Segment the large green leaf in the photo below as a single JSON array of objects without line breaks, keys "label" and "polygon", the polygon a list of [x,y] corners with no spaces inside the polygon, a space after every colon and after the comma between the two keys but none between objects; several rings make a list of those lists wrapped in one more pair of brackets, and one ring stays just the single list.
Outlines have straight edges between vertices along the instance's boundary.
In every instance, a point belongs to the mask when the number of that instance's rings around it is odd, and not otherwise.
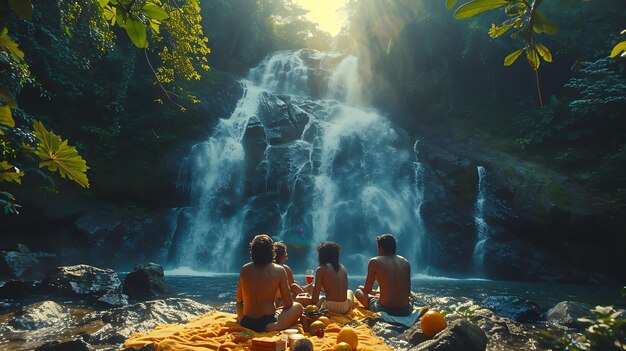
[{"label": "large green leaf", "polygon": [[1,105],[0,108],[0,125],[7,126],[11,128],[12,128],[16,125],[15,124],[10,107],[7,105]]},{"label": "large green leaf", "polygon": [[534,48],[528,48],[526,51],[527,60],[529,64],[533,70],[538,70],[538,69],[540,65],[540,61],[538,53],[536,49]]},{"label": "large green leaf", "polygon": [[150,18],[152,19],[159,20],[163,20],[169,18],[169,15],[159,6],[154,3],[150,2],[147,2],[143,7],[142,9],[145,15]]},{"label": "large green leaf", "polygon": [[33,6],[30,0],[8,0],[9,5],[18,16],[22,19],[31,19],[33,14]]},{"label": "large green leaf", "polygon": [[0,161],[0,181],[12,182],[21,183],[21,177],[24,176],[24,172],[20,171],[19,169],[5,161]]},{"label": "large green leaf", "polygon": [[540,43],[535,43],[537,51],[542,58],[547,62],[552,62],[552,55],[548,48],[542,44]]},{"label": "large green leaf", "polygon": [[62,140],[60,136],[46,130],[41,122],[35,121],[33,127],[35,136],[39,141],[35,154],[39,156],[42,161],[38,164],[40,168],[47,167],[49,171],[54,172],[58,171],[61,176],[73,180],[80,185],[87,188],[89,187],[89,182],[86,173],[88,167],[85,160],[79,155],[75,147],[68,145],[68,140]]},{"label": "large green leaf", "polygon": [[526,48],[522,48],[508,55],[504,60],[504,66],[509,66],[513,64],[519,57],[523,52],[525,49]]},{"label": "large green leaf", "polygon": [[146,48],[148,44],[147,39],[146,32],[146,28],[144,24],[140,21],[136,20],[132,18],[128,18],[124,26],[127,33],[129,37],[135,46],[139,48]]},{"label": "large green leaf", "polygon": [[0,48],[3,49],[13,56],[16,61],[21,61],[24,57],[24,53],[19,49],[18,44],[11,39],[8,35],[8,29],[4,27],[0,33]]},{"label": "large green leaf", "polygon": [[452,8],[456,5],[457,1],[458,0],[446,0],[446,5],[447,9],[451,9]]},{"label": "large green leaf", "polygon": [[490,10],[505,6],[510,4],[510,1],[501,0],[473,0],[463,5],[456,10],[454,16],[458,19],[464,19],[469,18],[484,12]]},{"label": "large green leaf", "polygon": [[620,54],[622,52],[626,52],[626,41],[623,41],[619,43],[612,49],[612,51],[609,57],[613,58]]}]

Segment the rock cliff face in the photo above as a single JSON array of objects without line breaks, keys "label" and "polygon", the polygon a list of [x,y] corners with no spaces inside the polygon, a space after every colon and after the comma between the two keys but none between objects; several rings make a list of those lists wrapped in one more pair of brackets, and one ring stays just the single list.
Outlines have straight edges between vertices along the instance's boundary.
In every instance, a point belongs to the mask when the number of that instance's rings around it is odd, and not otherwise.
[{"label": "rock cliff face", "polygon": [[[223,117],[210,140],[191,147],[189,143],[166,172],[172,184],[191,198],[188,207],[145,211],[70,197],[60,209],[55,201],[47,202],[40,211],[30,214],[42,225],[29,227],[28,219],[10,227],[1,237],[40,245],[36,249],[55,252],[62,264],[86,263],[126,270],[147,261],[175,267],[196,261],[199,269],[230,270],[247,257],[247,242],[255,233],[266,232],[290,242],[291,260],[298,269],[309,265],[317,241],[338,240],[344,249],[342,259],[350,267],[364,267],[375,235],[388,230],[399,236],[400,252],[411,258],[417,272],[454,276],[481,276],[493,279],[535,280],[588,283],[607,279],[585,271],[579,264],[602,261],[600,267],[620,266],[615,257],[596,258],[580,248],[596,233],[608,227],[606,219],[591,206],[592,197],[583,187],[553,170],[492,150],[475,140],[455,140],[427,133],[410,135],[393,124],[394,118],[348,102],[354,88],[347,87],[351,70],[338,70],[351,59],[335,54],[325,56],[304,50],[295,56],[284,52],[263,62],[250,76],[256,82],[241,91],[249,100],[221,101]],[[0,270],[9,279],[30,277],[28,268],[52,258],[16,251],[0,252]],[[177,182],[171,174],[184,160],[201,164],[196,169],[183,166]],[[216,256],[225,253],[231,264],[210,267]],[[50,230],[57,239],[40,242],[43,230]],[[481,189],[477,169],[480,165],[487,173]],[[197,178],[211,191],[201,195]],[[621,278],[624,272],[606,271]]]}]

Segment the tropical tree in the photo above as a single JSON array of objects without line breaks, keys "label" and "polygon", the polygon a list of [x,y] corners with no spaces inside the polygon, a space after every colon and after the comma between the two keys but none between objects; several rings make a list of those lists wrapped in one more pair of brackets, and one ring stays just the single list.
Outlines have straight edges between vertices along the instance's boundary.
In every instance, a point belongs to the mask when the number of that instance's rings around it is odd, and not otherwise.
[{"label": "tropical tree", "polygon": [[[184,110],[180,100],[198,102],[196,98],[189,94],[185,95],[183,89],[176,84],[177,80],[198,80],[201,76],[200,71],[209,69],[206,56],[210,51],[206,44],[208,40],[202,33],[199,0],[60,0],[57,5],[60,15],[60,24],[66,36],[80,43],[87,43],[96,48],[97,53],[101,55],[110,50],[121,40],[116,37],[122,30],[135,47],[144,50],[147,66],[154,75],[155,83],[160,87],[164,97]],[[2,150],[0,161],[0,182],[12,182],[20,184],[25,172],[42,168],[74,181],[84,188],[90,187],[86,172],[89,167],[76,149],[58,135],[46,129],[42,123],[25,114],[18,106],[17,97],[25,85],[37,86],[44,94],[45,90],[30,71],[27,58],[19,44],[10,34],[10,27],[20,21],[31,21],[36,12],[30,0],[0,0],[0,70],[2,74],[0,81],[0,143]],[[0,191],[0,204],[6,213],[18,213],[19,205],[15,204],[15,196],[5,191]],[[150,60],[150,54],[157,55],[159,62],[154,66]],[[80,48],[75,48],[76,54],[80,56]],[[48,16],[46,12],[39,16]]]}]

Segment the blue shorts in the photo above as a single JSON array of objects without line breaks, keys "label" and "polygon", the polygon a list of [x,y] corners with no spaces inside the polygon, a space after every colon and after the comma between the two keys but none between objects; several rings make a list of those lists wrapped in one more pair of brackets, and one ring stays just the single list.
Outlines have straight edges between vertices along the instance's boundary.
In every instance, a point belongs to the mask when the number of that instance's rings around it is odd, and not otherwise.
[{"label": "blue shorts", "polygon": [[252,330],[256,332],[265,332],[266,326],[277,321],[274,315],[266,315],[268,316],[263,316],[259,318],[252,318],[245,316],[241,319],[240,325],[244,327]]},{"label": "blue shorts", "polygon": [[385,312],[393,316],[406,316],[410,315],[413,311],[413,306],[410,304],[403,308],[398,309],[396,308],[390,308],[385,306],[380,303],[378,297],[372,297],[369,301],[368,307],[371,312]]}]

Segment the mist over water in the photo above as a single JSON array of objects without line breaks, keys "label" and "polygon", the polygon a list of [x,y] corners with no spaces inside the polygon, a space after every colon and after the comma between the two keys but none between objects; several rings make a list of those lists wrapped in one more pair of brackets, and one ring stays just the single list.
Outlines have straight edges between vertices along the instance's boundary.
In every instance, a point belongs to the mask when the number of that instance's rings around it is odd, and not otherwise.
[{"label": "mist over water", "polygon": [[[375,237],[383,233],[394,233],[398,242],[398,253],[412,262],[413,272],[420,272],[427,263],[419,261],[423,225],[419,210],[424,194],[423,173],[416,149],[417,142],[410,140],[385,117],[370,107],[363,105],[357,57],[306,50],[275,52],[250,71],[248,78],[241,81],[244,93],[231,117],[221,121],[208,140],[193,147],[188,158],[190,215],[186,222],[178,225],[170,267],[187,267],[196,271],[235,272],[248,258],[246,252],[249,238],[258,233],[267,233],[275,239],[284,241],[290,248],[289,263],[296,272],[317,266],[316,244],[328,240],[338,242],[342,247],[341,260],[351,273],[364,274],[369,258],[376,254]],[[264,135],[254,138],[252,131],[260,127]]]}]

